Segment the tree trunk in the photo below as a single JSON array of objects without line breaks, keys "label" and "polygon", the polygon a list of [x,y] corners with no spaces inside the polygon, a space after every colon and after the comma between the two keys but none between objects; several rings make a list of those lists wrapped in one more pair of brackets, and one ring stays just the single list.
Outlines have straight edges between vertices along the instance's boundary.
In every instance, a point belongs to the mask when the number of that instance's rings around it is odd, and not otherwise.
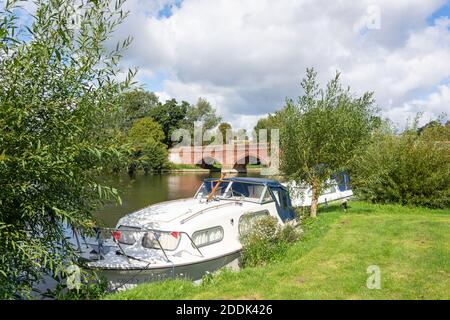
[{"label": "tree trunk", "polygon": [[311,202],[310,215],[312,218],[316,218],[317,216],[318,200],[319,196],[318,185],[315,181],[312,185],[312,195]]}]

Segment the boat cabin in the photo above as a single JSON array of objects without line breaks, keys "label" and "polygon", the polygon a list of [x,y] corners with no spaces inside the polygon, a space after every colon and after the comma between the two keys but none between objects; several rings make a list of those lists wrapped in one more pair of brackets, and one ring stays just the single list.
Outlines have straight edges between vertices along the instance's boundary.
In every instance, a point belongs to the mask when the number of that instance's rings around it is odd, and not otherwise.
[{"label": "boat cabin", "polygon": [[295,218],[295,212],[293,208],[289,194],[288,189],[277,181],[263,178],[239,177],[234,177],[230,178],[225,178],[221,180],[217,178],[210,178],[205,180],[196,193],[194,197],[198,199],[207,199],[214,189],[216,189],[212,199],[217,200],[238,200],[260,204],[266,204],[274,201],[280,219],[284,222]]}]

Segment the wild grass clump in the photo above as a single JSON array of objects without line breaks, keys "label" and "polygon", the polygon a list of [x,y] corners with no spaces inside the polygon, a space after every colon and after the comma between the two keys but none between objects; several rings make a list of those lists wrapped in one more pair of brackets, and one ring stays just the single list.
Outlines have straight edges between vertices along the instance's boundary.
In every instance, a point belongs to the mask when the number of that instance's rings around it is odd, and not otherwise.
[{"label": "wild grass clump", "polygon": [[299,239],[300,233],[293,226],[288,224],[283,226],[279,225],[276,218],[269,216],[265,216],[254,222],[248,232],[241,237],[241,241],[243,245],[241,260],[243,267],[251,267],[266,264],[278,260],[283,257],[289,246],[291,244]]}]

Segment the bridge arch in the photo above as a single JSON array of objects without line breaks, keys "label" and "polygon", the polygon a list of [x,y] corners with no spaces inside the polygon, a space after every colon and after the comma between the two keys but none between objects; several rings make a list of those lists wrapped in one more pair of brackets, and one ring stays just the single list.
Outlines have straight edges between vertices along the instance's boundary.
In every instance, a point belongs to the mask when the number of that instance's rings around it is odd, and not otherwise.
[{"label": "bridge arch", "polygon": [[216,163],[222,165],[221,161],[215,157],[208,155],[206,155],[203,157],[194,164],[204,169],[214,170],[217,169],[214,165]]},{"label": "bridge arch", "polygon": [[235,162],[232,166],[232,168],[229,167],[225,169],[240,172],[246,172],[247,170],[247,166],[252,164],[257,165],[268,165],[268,162],[266,157],[262,156],[256,152],[246,152],[245,154],[240,156]]}]

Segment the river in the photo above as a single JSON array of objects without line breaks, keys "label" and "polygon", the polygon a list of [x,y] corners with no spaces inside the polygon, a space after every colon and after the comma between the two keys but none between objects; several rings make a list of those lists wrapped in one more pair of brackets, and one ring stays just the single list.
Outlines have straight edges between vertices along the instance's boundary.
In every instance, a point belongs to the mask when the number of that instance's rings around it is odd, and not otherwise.
[{"label": "river", "polygon": [[[127,174],[106,177],[104,182],[108,185],[118,189],[122,200],[122,205],[114,204],[106,205],[95,213],[95,216],[102,226],[114,227],[119,219],[123,216],[155,203],[171,200],[192,197],[200,186],[203,179],[210,177],[220,177],[220,172],[203,173],[195,172],[181,172],[179,173],[172,173],[153,175],[139,175],[133,180],[129,178]],[[249,172],[244,176],[261,176],[256,172]]]}]

